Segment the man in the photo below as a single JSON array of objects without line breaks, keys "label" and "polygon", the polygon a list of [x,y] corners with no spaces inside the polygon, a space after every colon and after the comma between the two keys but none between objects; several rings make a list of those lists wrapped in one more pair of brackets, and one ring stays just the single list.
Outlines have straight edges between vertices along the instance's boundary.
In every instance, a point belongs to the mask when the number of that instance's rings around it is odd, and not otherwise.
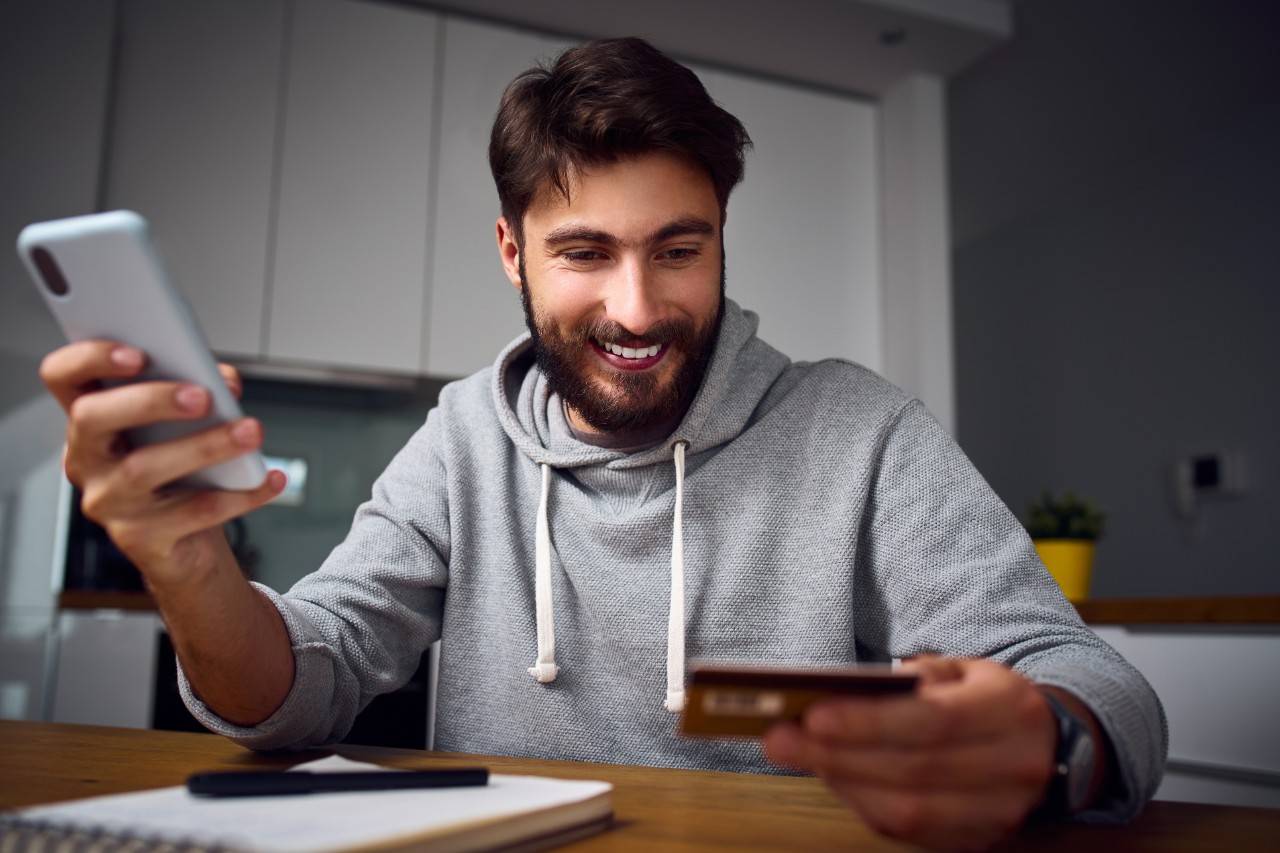
[{"label": "man", "polygon": [[[209,405],[206,390],[159,382],[88,391],[90,381],[136,374],[145,355],[105,341],[71,345],[47,357],[42,376],[69,412],[67,475],[84,489],[84,506],[142,571],[172,634],[182,666],[184,699],[207,727],[258,749],[338,740],[366,702],[406,681],[427,645],[443,635],[436,745],[447,750],[763,772],[814,771],[871,825],[895,837],[932,845],[982,847],[1002,838],[1038,809],[1102,819],[1131,818],[1159,783],[1167,740],[1162,708],[1143,678],[1082,624],[1043,569],[1022,529],[923,406],[866,369],[842,361],[796,364],[755,337],[756,318],[724,298],[723,224],[749,139],[740,122],[710,101],[695,75],[637,39],[591,42],[517,78],[503,96],[489,152],[502,207],[495,233],[506,274],[521,296],[531,333],[501,352],[493,368],[444,388],[438,406],[378,481],[343,544],[286,595],[244,582],[219,527],[267,501],[284,486],[277,471],[256,491],[184,493],[162,488],[181,475],[260,446],[261,428],[253,419],[136,451],[120,447],[120,430],[158,420],[200,417]],[[821,665],[908,658],[924,685],[910,698],[828,701],[760,743],[681,739],[674,714],[683,704],[685,658]]]}]

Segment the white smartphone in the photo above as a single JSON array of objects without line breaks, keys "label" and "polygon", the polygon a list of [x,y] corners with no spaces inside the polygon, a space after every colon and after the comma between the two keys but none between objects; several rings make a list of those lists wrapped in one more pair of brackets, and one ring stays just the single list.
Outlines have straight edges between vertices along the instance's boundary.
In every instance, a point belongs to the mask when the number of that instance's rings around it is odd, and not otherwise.
[{"label": "white smartphone", "polygon": [[[184,298],[173,288],[149,238],[147,220],[133,212],[123,210],[31,224],[18,237],[18,251],[40,293],[69,341],[106,338],[138,348],[148,356],[145,370],[129,381],[178,380],[205,387],[211,394],[211,414],[199,420],[166,421],[127,432],[135,447],[174,439],[243,417],[240,407],[223,380],[202,333]],[[179,481],[184,486],[236,490],[253,489],[263,482],[268,471],[260,453],[254,452],[208,467]]]}]

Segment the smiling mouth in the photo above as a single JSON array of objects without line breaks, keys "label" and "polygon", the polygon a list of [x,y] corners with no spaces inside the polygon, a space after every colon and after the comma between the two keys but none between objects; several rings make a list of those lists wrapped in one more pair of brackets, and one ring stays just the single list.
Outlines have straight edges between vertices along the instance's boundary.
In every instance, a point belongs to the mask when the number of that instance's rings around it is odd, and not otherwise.
[{"label": "smiling mouth", "polygon": [[591,345],[596,354],[609,365],[622,370],[642,370],[650,368],[662,361],[669,349],[669,344],[653,345],[645,347],[627,347],[592,339]]}]

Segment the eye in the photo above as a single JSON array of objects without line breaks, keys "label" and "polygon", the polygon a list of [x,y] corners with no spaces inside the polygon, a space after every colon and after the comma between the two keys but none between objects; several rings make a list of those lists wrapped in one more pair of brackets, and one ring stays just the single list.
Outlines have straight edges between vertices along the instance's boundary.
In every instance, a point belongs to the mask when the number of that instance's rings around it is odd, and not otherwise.
[{"label": "eye", "polygon": [[659,254],[659,259],[678,263],[690,261],[697,257],[700,253],[699,249],[690,247],[677,247],[665,250]]},{"label": "eye", "polygon": [[582,264],[596,262],[604,259],[605,255],[601,252],[595,250],[585,249],[562,252],[561,257],[573,263]]}]

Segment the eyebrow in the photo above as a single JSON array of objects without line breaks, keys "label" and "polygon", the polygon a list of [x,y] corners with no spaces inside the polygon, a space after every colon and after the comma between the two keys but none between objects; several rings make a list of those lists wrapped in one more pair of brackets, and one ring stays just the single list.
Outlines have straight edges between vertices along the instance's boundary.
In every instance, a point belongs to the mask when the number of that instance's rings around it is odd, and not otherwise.
[{"label": "eyebrow", "polygon": [[[544,237],[544,243],[549,246],[559,245],[570,242],[581,242],[596,243],[615,247],[626,245],[626,241],[622,241],[610,233],[583,225],[570,223],[554,229]],[[713,225],[702,218],[694,217],[682,217],[666,224],[642,240],[638,245],[651,246],[676,237],[691,235],[706,235],[715,233]]]}]

